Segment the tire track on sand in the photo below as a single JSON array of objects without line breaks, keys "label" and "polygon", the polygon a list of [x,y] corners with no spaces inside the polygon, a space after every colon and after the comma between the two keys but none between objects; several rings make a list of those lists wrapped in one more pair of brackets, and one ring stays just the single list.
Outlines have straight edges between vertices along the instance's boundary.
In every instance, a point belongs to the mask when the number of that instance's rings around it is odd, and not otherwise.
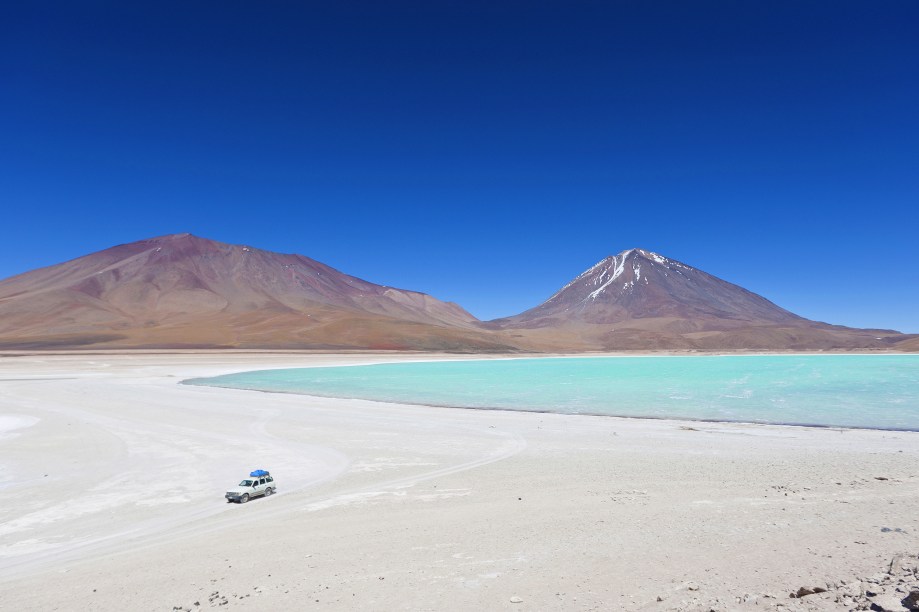
[{"label": "tire track on sand", "polygon": [[[85,541],[7,564],[1,582],[94,559],[104,554],[117,555],[172,544],[197,535],[207,534],[304,511],[313,511],[350,502],[363,496],[407,488],[418,483],[477,468],[506,459],[519,453],[527,446],[526,440],[518,434],[477,426],[440,423],[440,432],[454,432],[498,439],[498,444],[469,460],[448,466],[375,482],[323,495],[303,497],[302,492],[340,477],[352,463],[349,456],[333,448],[283,439],[269,433],[267,426],[281,415],[282,411],[275,409],[263,409],[254,415],[250,431],[256,431],[261,442],[286,448],[290,451],[322,456],[327,469],[320,475],[301,482],[293,489],[282,484],[283,492],[271,498],[271,503],[258,502],[239,506],[216,502],[214,506],[198,507]],[[92,413],[69,405],[66,413],[80,412],[82,417],[112,432],[124,431],[152,433],[145,429],[149,424]],[[211,438],[227,443],[225,434],[215,435],[174,424],[158,423],[156,433],[174,440]],[[387,413],[385,420],[390,424],[417,425],[417,419]]]},{"label": "tire track on sand", "polygon": [[[272,503],[270,508],[264,508],[262,503],[241,505],[234,508],[252,510],[245,514],[237,513],[223,513],[212,520],[206,525],[188,525],[180,526],[159,537],[133,540],[131,544],[131,551],[171,544],[193,535],[208,534],[230,528],[275,518],[297,512],[319,510],[325,506],[346,503],[352,498],[367,494],[401,489],[426,481],[478,468],[510,458],[525,449],[527,445],[526,439],[517,434],[490,430],[484,431],[476,427],[449,425],[449,429],[499,437],[505,440],[498,449],[477,458],[447,467],[382,481],[329,494],[293,500],[291,492],[277,494],[270,499],[278,503]],[[392,419],[408,421],[408,419]],[[328,481],[335,478],[322,479]]]}]

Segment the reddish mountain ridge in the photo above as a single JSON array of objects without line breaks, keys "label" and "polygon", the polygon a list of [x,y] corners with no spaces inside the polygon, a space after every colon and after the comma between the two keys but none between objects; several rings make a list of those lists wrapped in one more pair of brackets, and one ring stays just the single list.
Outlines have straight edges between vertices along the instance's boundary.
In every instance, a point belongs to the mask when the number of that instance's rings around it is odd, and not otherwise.
[{"label": "reddish mountain ridge", "polygon": [[643,249],[631,249],[602,260],[576,277],[541,305],[514,316],[490,322],[497,328],[514,331],[521,337],[544,346],[590,349],[785,349],[886,348],[907,336],[888,330],[859,330],[810,321],[783,309],[761,296],[680,262]]},{"label": "reddish mountain ridge", "polygon": [[674,349],[739,350],[887,349],[916,350],[916,338],[887,330],[858,330],[809,321],[779,307],[760,296],[677,261],[637,248],[606,258],[581,274],[541,305],[512,317],[483,323],[456,304],[443,302],[423,293],[377,285],[343,273],[305,256],[280,254],[241,245],[230,245],[182,233],[126,244],[0,281],[0,349],[88,348],[159,348],[214,347],[282,349],[377,349],[461,351],[553,351]]},{"label": "reddish mountain ridge", "polygon": [[126,244],[0,281],[0,346],[190,346],[468,349],[501,349],[477,327],[477,320],[458,305],[441,301],[426,294],[377,285],[345,274],[302,255],[278,254],[246,246],[225,244],[186,234],[177,234]]}]

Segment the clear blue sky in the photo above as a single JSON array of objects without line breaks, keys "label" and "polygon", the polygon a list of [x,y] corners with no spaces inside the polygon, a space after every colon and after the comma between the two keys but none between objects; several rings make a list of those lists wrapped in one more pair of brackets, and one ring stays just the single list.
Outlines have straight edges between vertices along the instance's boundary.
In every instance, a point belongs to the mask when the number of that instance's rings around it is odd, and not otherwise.
[{"label": "clear blue sky", "polygon": [[483,320],[513,314],[536,305],[577,274],[609,254],[636,246],[660,252],[754,291],[803,316],[833,323],[919,332],[919,7],[914,0],[871,2],[607,1],[603,2],[429,1],[235,2],[7,2],[0,25],[0,278],[118,244],[184,230],[217,240],[303,254],[373,282],[419,290],[459,303]]}]

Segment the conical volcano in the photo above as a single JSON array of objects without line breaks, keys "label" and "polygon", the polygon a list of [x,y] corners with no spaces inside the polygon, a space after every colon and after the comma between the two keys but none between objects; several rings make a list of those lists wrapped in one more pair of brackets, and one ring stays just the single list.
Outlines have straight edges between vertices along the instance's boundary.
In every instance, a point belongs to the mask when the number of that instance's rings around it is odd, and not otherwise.
[{"label": "conical volcano", "polygon": [[541,305],[508,319],[508,323],[519,324],[539,323],[548,319],[604,324],[644,318],[675,318],[695,320],[724,320],[757,323],[797,323],[804,319],[747,290],[675,260],[641,249],[631,249],[614,256],[607,257],[579,275]]},{"label": "conical volcano", "polygon": [[520,342],[563,349],[576,347],[589,350],[648,349],[803,349],[871,347],[886,347],[901,336],[887,330],[857,330],[811,321],[789,312],[759,295],[681,262],[647,250],[635,248],[605,258],[580,274],[540,305],[514,316],[492,321],[490,325],[514,334]]}]

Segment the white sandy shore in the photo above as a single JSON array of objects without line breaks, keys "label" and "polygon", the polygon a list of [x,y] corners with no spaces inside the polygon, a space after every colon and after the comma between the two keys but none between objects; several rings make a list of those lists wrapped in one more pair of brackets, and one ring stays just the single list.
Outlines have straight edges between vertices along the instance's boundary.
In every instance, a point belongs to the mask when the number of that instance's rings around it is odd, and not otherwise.
[{"label": "white sandy shore", "polygon": [[[262,354],[29,355],[0,358],[0,605],[1,610],[43,610],[300,609],[421,610],[762,609],[781,603],[788,609],[836,609],[839,592],[789,601],[788,593],[800,587],[850,581],[886,570],[894,554],[919,554],[919,433],[697,423],[433,408],[177,385],[182,379],[251,369],[433,358],[420,356]],[[270,469],[280,483],[279,495],[242,505],[223,503],[225,489],[254,467]]]}]

